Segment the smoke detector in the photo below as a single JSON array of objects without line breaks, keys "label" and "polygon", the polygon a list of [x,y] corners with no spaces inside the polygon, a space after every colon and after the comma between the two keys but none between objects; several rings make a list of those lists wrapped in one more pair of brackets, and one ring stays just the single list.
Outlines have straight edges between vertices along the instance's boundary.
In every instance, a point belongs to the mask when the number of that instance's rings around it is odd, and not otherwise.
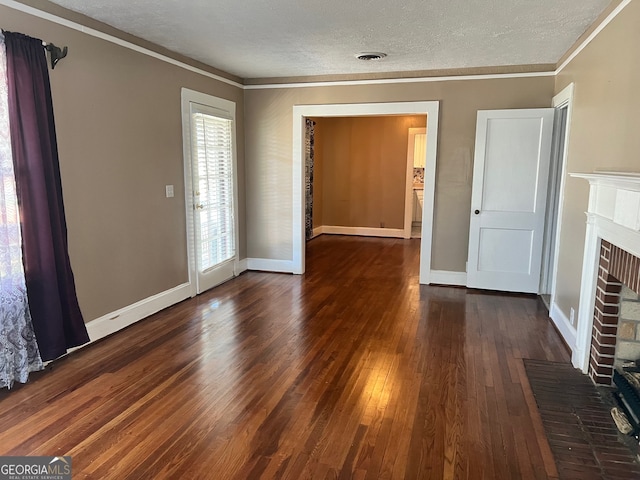
[{"label": "smoke detector", "polygon": [[358,60],[367,61],[380,60],[388,55],[384,54],[386,53],[378,52],[363,52],[355,55]]}]

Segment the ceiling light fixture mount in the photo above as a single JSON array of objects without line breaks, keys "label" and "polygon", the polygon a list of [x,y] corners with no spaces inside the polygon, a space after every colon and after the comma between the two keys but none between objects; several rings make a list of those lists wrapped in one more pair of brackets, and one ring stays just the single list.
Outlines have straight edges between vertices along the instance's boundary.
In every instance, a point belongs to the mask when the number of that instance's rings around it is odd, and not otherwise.
[{"label": "ceiling light fixture mount", "polygon": [[355,56],[358,60],[367,61],[380,60],[386,57],[388,55],[387,54],[380,52],[363,52],[355,55]]}]

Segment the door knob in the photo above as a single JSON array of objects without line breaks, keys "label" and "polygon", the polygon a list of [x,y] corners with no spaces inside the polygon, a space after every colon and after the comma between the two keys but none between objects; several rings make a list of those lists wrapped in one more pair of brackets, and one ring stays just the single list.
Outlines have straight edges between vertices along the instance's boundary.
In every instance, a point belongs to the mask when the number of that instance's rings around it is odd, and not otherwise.
[{"label": "door knob", "polygon": [[477,209],[473,212],[477,215],[480,213],[480,210]]}]

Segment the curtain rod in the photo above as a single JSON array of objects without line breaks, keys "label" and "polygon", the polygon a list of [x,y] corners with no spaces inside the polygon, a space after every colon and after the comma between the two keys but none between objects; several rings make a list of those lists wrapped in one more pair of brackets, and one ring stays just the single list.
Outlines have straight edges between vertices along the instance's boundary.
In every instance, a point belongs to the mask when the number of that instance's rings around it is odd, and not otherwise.
[{"label": "curtain rod", "polygon": [[68,47],[64,46],[62,49],[54,44],[52,43],[48,43],[42,40],[42,44],[49,53],[51,66],[52,70],[54,69],[59,60],[67,56],[68,51]]},{"label": "curtain rod", "polygon": [[[60,59],[66,57],[68,52],[68,47],[64,46],[62,49],[54,44],[43,41],[42,42],[43,47],[49,52],[51,68],[53,70]],[[3,40],[4,38],[3,30],[0,30],[0,40]]]}]

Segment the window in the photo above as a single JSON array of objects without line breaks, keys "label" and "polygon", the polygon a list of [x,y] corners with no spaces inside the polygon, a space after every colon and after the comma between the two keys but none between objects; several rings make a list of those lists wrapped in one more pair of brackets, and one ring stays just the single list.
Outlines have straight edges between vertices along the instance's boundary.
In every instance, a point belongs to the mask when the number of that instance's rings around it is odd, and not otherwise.
[{"label": "window", "polygon": [[192,115],[194,154],[194,172],[196,204],[200,234],[197,240],[200,253],[200,270],[205,271],[233,258],[235,254],[235,239],[233,193],[233,161],[231,120],[202,112],[202,108],[196,106]]}]

